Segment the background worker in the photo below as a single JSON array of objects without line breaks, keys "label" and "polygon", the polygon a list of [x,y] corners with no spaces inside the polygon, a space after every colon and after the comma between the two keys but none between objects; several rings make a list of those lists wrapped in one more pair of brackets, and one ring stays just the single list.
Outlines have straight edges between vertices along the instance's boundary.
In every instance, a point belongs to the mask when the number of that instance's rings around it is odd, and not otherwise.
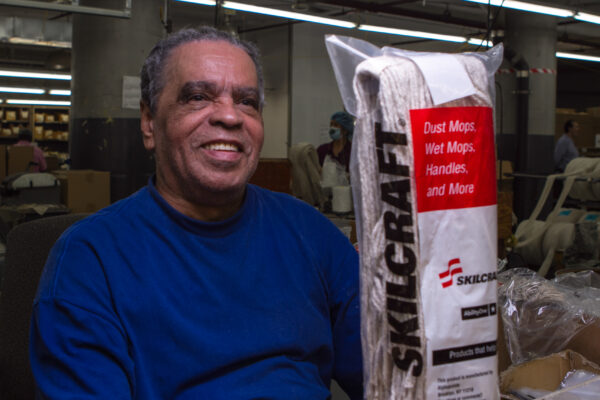
[{"label": "background worker", "polygon": [[33,148],[33,161],[34,165],[29,169],[34,172],[41,172],[46,171],[47,167],[46,161],[42,150],[36,145],[32,142],[33,136],[31,130],[27,129],[21,129],[18,135],[18,142],[13,146],[29,146]]},{"label": "background worker", "polygon": [[555,172],[564,172],[567,165],[571,160],[579,156],[579,153],[574,143],[574,137],[578,136],[579,128],[579,122],[569,119],[564,125],[564,132],[556,143],[554,151],[554,156]]},{"label": "background worker", "polygon": [[344,167],[348,172],[351,150],[351,139],[354,128],[354,120],[352,116],[346,112],[342,111],[339,111],[334,113],[331,117],[329,134],[332,141],[319,146],[317,150],[320,165],[323,166],[323,164],[327,155]]}]

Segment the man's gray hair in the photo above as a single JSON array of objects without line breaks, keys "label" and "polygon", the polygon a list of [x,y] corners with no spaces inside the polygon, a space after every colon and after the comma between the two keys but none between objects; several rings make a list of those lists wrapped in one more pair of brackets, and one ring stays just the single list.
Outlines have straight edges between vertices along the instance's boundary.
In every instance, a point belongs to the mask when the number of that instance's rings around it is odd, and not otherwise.
[{"label": "man's gray hair", "polygon": [[241,40],[226,32],[221,31],[209,26],[202,26],[197,28],[186,28],[170,35],[158,42],[147,57],[143,65],[141,72],[141,92],[142,102],[146,104],[150,109],[151,113],[155,115],[159,95],[165,86],[164,69],[172,50],[179,46],[190,42],[201,41],[224,41],[244,50],[252,60],[255,66],[257,77],[260,102],[260,108],[264,103],[264,83],[259,50],[254,44]]}]

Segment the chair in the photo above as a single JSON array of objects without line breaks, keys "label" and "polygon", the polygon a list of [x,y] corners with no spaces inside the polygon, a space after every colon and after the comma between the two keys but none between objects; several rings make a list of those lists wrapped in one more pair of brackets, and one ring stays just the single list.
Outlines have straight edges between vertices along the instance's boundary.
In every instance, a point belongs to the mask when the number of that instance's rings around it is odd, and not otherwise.
[{"label": "chair", "polygon": [[66,214],[37,219],[18,225],[8,232],[7,239],[4,273],[0,297],[0,398],[14,400],[34,399],[34,381],[30,367],[28,350],[30,322],[33,299],[35,295],[40,275],[51,247],[66,228],[89,214]]}]

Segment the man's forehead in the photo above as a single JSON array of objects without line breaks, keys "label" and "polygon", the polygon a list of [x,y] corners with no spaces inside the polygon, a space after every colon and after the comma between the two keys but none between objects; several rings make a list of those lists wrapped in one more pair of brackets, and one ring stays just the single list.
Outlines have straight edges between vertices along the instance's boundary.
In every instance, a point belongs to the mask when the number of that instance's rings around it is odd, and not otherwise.
[{"label": "man's forehead", "polygon": [[244,94],[249,95],[253,94],[258,95],[258,90],[257,86],[254,86],[238,84],[223,86],[221,82],[217,81],[205,80],[191,80],[183,82],[180,88],[180,92],[185,93],[197,91],[219,92],[228,89],[238,94]]},{"label": "man's forehead", "polygon": [[[166,70],[173,73],[185,67],[188,72],[195,71],[201,72],[207,69],[213,68],[220,72],[221,66],[224,72],[229,71],[237,67],[241,69],[235,75],[246,75],[250,70],[252,73],[252,78],[258,80],[257,71],[254,61],[244,49],[223,40],[200,40],[183,43],[172,50],[166,62]],[[217,65],[220,61],[222,65]]]}]

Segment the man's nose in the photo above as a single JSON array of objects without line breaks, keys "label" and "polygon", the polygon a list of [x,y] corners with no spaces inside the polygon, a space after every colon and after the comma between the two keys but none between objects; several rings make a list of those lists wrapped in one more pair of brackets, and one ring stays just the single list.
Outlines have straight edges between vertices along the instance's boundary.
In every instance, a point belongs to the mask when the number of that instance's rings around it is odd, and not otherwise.
[{"label": "man's nose", "polygon": [[210,120],[211,124],[215,124],[224,126],[229,128],[236,127],[242,124],[243,121],[242,117],[241,112],[236,106],[236,104],[232,98],[223,98],[215,102],[213,106],[213,110],[210,116]]}]

